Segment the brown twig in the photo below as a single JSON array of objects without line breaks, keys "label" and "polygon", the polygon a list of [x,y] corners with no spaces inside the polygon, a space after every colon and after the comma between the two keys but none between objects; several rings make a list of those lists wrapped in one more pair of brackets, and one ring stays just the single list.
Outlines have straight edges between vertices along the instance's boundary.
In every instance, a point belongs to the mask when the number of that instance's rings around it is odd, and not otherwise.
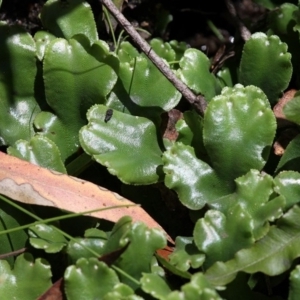
[{"label": "brown twig", "polygon": [[244,41],[246,41],[250,39],[251,35],[251,33],[243,23],[240,19],[237,14],[236,9],[231,0],[225,0],[226,5],[229,12],[231,16],[232,16],[235,23],[239,29],[240,33],[240,35]]},{"label": "brown twig", "polygon": [[0,255],[0,259],[5,259],[12,256],[16,256],[20,254],[25,252],[28,249],[26,248],[21,248],[21,249],[9,252],[9,253],[2,254]]},{"label": "brown twig", "polygon": [[154,52],[149,44],[141,37],[130,23],[110,0],[99,0],[105,6],[118,22],[130,36],[133,40],[148,57],[156,66],[161,72],[176,88],[187,100],[188,102],[192,104],[197,111],[203,116],[205,109],[207,105],[205,98],[201,95],[196,95],[189,89],[187,85],[177,78],[176,76],[163,60]]}]

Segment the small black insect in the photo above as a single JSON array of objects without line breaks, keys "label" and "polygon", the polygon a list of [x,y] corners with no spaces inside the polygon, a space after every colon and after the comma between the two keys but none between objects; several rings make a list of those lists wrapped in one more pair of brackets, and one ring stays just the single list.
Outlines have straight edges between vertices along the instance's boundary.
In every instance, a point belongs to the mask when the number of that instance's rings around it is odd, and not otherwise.
[{"label": "small black insect", "polygon": [[107,123],[111,118],[113,114],[113,110],[112,109],[108,109],[106,112],[104,122]]}]

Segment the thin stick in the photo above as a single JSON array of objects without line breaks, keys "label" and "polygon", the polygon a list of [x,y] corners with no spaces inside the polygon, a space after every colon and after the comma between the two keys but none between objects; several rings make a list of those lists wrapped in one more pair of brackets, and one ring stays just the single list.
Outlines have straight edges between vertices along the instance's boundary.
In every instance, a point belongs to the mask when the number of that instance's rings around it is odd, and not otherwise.
[{"label": "thin stick", "polygon": [[145,54],[156,66],[161,72],[176,88],[187,100],[188,102],[192,104],[197,111],[203,116],[205,109],[207,105],[205,98],[201,95],[196,95],[180,80],[176,76],[163,60],[154,52],[149,44],[141,37],[130,23],[110,0],[99,0],[110,12],[118,22],[131,37],[133,40],[140,48]]},{"label": "thin stick", "polygon": [[20,254],[25,252],[28,249],[26,248],[21,248],[21,249],[9,252],[10,253],[1,254],[0,257],[1,261],[3,259],[5,259],[12,256],[16,256]]},{"label": "thin stick", "polygon": [[236,9],[231,0],[225,0],[226,5],[228,10],[234,21],[238,27],[240,32],[240,35],[244,41],[246,41],[250,39],[251,35],[251,33],[243,23],[240,19],[237,14]]}]

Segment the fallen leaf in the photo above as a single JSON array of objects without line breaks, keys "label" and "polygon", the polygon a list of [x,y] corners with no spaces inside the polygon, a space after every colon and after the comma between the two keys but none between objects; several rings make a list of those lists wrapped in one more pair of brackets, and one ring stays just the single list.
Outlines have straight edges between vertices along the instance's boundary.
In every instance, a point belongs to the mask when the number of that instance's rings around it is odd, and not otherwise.
[{"label": "fallen leaf", "polygon": [[298,90],[292,89],[291,89],[286,92],[285,92],[283,96],[274,107],[273,110],[275,116],[277,120],[278,128],[293,125],[293,123],[287,120],[283,112],[283,109],[286,104],[293,99],[294,96],[297,91]]},{"label": "fallen leaf", "polygon": [[[101,211],[93,212],[87,215],[116,222],[125,215],[130,216],[133,221],[142,221],[150,228],[160,228],[165,232],[160,225],[139,206],[132,206],[134,203],[111,191],[87,181],[83,180],[37,166],[27,162],[0,152],[0,194],[1,194],[23,203],[39,205],[56,207],[60,209],[76,213],[119,205],[129,205],[127,206]],[[172,238],[166,233],[167,239],[173,243]]]},{"label": "fallen leaf", "polygon": [[61,278],[53,284],[44,294],[40,296],[37,300],[60,300],[67,299],[64,297],[63,290],[63,279]]},{"label": "fallen leaf", "polygon": [[275,155],[280,156],[282,156],[284,153],[286,148],[291,141],[299,134],[299,130],[296,128],[289,128],[281,132],[274,143],[273,147]]},{"label": "fallen leaf", "polygon": [[156,253],[157,255],[161,257],[167,261],[169,261],[169,255],[173,253],[174,251],[174,247],[166,246],[165,248],[157,250]]},{"label": "fallen leaf", "polygon": [[129,241],[126,245],[119,249],[103,255],[102,256],[98,258],[98,260],[103,262],[110,266],[125,252],[128,247],[130,243]]},{"label": "fallen leaf", "polygon": [[165,138],[171,141],[175,141],[177,139],[178,135],[178,133],[175,126],[178,120],[183,118],[183,115],[179,110],[173,109],[169,111],[169,112],[162,115],[162,124],[163,138]]}]

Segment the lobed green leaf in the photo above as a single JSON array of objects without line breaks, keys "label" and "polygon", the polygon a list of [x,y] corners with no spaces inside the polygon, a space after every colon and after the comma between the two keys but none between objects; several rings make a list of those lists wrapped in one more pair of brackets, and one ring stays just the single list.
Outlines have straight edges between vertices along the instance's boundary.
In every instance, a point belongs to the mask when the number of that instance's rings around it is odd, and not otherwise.
[{"label": "lobed green leaf", "polygon": [[270,11],[267,18],[268,22],[268,26],[274,34],[281,36],[290,35],[292,32],[296,23],[295,18],[295,13],[298,9],[298,8],[295,4],[291,3],[284,3],[278,7],[274,10]]},{"label": "lobed green leaf", "polygon": [[140,281],[141,283],[141,287],[143,291],[149,294],[156,299],[164,300],[167,295],[171,292],[171,289],[163,278],[156,274],[146,273],[144,273]]},{"label": "lobed green leaf", "polygon": [[206,163],[196,158],[193,148],[180,143],[176,143],[163,153],[163,159],[164,165],[163,169],[165,174],[165,182],[166,186],[176,191],[182,203],[187,207],[194,210],[201,209],[206,204],[233,191],[221,180],[213,169]]},{"label": "lobed green leaf", "polygon": [[170,43],[164,42],[160,39],[155,38],[150,41],[150,46],[151,46],[153,51],[155,51],[157,55],[164,59],[168,62],[172,62],[176,60],[176,54]]},{"label": "lobed green leaf", "polygon": [[[139,53],[128,43],[125,42],[121,44],[118,54],[120,61],[119,79],[110,96],[106,104],[111,107],[116,108],[124,112],[130,112],[130,114],[150,117],[152,120],[158,117],[162,112],[170,110],[176,106],[181,98],[181,94],[177,90],[145,55]],[[172,49],[168,46],[168,50],[164,49],[164,51],[168,57],[168,53],[173,53]]]},{"label": "lobed green leaf", "polygon": [[124,284],[120,283],[114,286],[113,290],[107,293],[102,299],[105,300],[142,300],[144,299],[134,294],[134,291],[128,286]]},{"label": "lobed green leaf", "polygon": [[160,177],[160,166],[162,165],[161,154],[162,154],[157,141],[156,129],[154,125],[150,120],[140,117],[131,116],[114,110],[110,120],[106,122],[106,115],[108,108],[103,105],[96,105],[89,110],[87,116],[89,123],[80,130],[80,142],[85,152],[92,156],[99,163],[107,167],[109,172],[117,176],[123,183],[136,184],[150,184],[158,181]]},{"label": "lobed green leaf", "polygon": [[199,253],[199,251],[193,242],[193,238],[180,237],[180,236],[176,238],[175,243],[176,246],[174,250],[169,256],[170,263],[175,266],[179,270],[184,272],[189,270],[191,268],[196,269],[200,267],[203,263],[205,260],[205,255],[201,253]]},{"label": "lobed green leaf", "polygon": [[292,56],[291,59],[293,66],[293,72],[297,77],[300,69],[300,59],[298,54],[300,45],[299,32],[299,15],[299,8],[295,4],[291,3],[284,3],[275,9],[269,12],[267,17],[268,29],[267,35],[276,35],[280,37],[281,41],[288,45],[288,49]]},{"label": "lobed green leaf", "polygon": [[170,46],[172,47],[175,52],[176,58],[175,56],[176,61],[179,61],[183,56],[185,52],[189,47],[189,45],[185,42],[182,41],[178,42],[177,40],[173,40],[169,42]]},{"label": "lobed green leaf", "polygon": [[298,265],[290,274],[290,282],[289,295],[288,300],[295,300],[299,299],[300,295],[300,266]]},{"label": "lobed green leaf", "polygon": [[236,179],[236,189],[234,193],[219,199],[215,203],[211,203],[210,206],[219,210],[227,216],[232,218],[232,210],[234,210],[237,205],[240,205],[245,214],[250,218],[249,223],[250,221],[253,236],[256,240],[259,239],[267,233],[269,229],[269,221],[273,221],[282,215],[285,204],[285,196],[275,194],[275,184],[272,177],[266,174],[261,174],[256,170],[252,170],[241,177]]},{"label": "lobed green leaf", "polygon": [[190,300],[208,300],[206,299],[215,300],[220,300],[222,299],[218,294],[214,288],[207,280],[202,273],[197,273],[192,276],[192,277],[190,282],[186,284],[181,287],[181,291],[176,291],[172,292],[167,296],[163,299],[166,300],[183,300],[181,299]]},{"label": "lobed green leaf", "polygon": [[253,85],[262,89],[267,96],[271,104],[273,104],[277,102],[282,91],[286,89],[291,78],[292,73],[291,54],[287,52],[287,45],[281,42],[278,36],[273,35],[269,37],[263,33],[259,32],[252,35],[250,39],[245,43],[240,65],[240,82],[244,85]]},{"label": "lobed green leaf", "polygon": [[284,152],[276,168],[275,172],[278,173],[281,171],[291,170],[292,171],[300,171],[300,135],[298,135],[289,143]]},{"label": "lobed green leaf", "polygon": [[210,101],[215,95],[219,94],[221,88],[220,87],[214,75],[210,71],[210,62],[207,56],[202,52],[198,50],[194,49],[187,49],[184,54],[179,63],[180,67],[178,71],[179,78],[191,88],[195,93],[204,95],[207,101]]},{"label": "lobed green leaf", "polygon": [[228,212],[228,217],[219,211],[215,210],[209,210],[204,217],[198,220],[195,226],[193,235],[195,244],[201,252],[205,253],[206,257],[204,264],[206,268],[210,266],[217,261],[226,261],[232,258],[237,251],[250,246],[254,243],[254,239],[252,235],[253,228],[251,216],[243,209],[241,205],[237,204]]},{"label": "lobed green leaf", "polygon": [[66,252],[71,262],[75,264],[78,259],[83,257],[88,258],[94,257],[94,255],[86,249],[88,248],[92,250],[100,255],[104,254],[104,248],[106,244],[107,240],[107,234],[101,230],[94,228],[92,228],[85,231],[84,239],[79,237],[73,240],[69,241],[66,248]]},{"label": "lobed green leaf", "polygon": [[225,181],[232,185],[235,179],[245,174],[251,169],[256,169],[261,170],[265,164],[275,135],[276,125],[275,117],[268,103],[265,95],[259,88],[252,86],[244,87],[238,84],[233,88],[224,88],[221,95],[216,97],[209,103],[204,116],[203,135],[204,144],[216,174]]},{"label": "lobed green leaf", "polygon": [[64,282],[65,292],[68,299],[102,299],[107,293],[111,292],[116,285],[120,283],[117,275],[115,271],[109,267],[103,262],[99,262],[97,258],[80,258],[76,263],[76,265],[72,265],[67,268],[64,275]]},{"label": "lobed green leaf", "polygon": [[113,54],[109,52],[108,47],[104,42],[98,41],[91,46],[89,41],[83,36],[77,36],[68,41],[63,39],[54,39],[47,47],[44,59],[44,76],[46,100],[54,113],[44,111],[37,116],[34,122],[37,131],[53,141],[60,149],[63,161],[78,150],[79,146],[79,141],[78,132],[81,127],[86,124],[86,110],[96,103],[104,103],[106,95],[110,92],[117,79],[116,73],[118,66],[118,60]]},{"label": "lobed green leaf", "polygon": [[7,153],[14,156],[45,168],[51,169],[63,173],[67,173],[65,167],[61,158],[60,152],[58,148],[55,143],[44,136],[39,135],[35,135],[29,140],[31,141],[19,140],[17,141],[14,146],[12,146],[7,149]]},{"label": "lobed green leaf", "polygon": [[17,26],[10,26],[3,22],[0,22],[0,58],[0,113],[0,145],[12,145],[19,139],[29,140],[33,133],[32,123],[36,114],[41,110],[35,98],[35,79],[37,75],[36,56],[36,48],[35,43],[31,35],[21,28]]},{"label": "lobed green leaf", "polygon": [[299,203],[300,199],[300,173],[292,171],[284,171],[280,173],[274,178],[274,183],[275,185],[274,190],[285,198],[285,210],[289,209],[294,205]]},{"label": "lobed green leaf", "polygon": [[286,115],[287,120],[291,121],[299,125],[300,125],[300,119],[299,115],[300,109],[300,94],[298,91],[294,96],[294,98],[284,105],[283,110],[285,117]]},{"label": "lobed green leaf", "polygon": [[39,31],[34,35],[34,39],[36,44],[36,54],[39,60],[42,61],[44,57],[45,52],[47,47],[50,43],[52,41],[56,38],[55,36],[48,32],[44,31]]},{"label": "lobed green leaf", "polygon": [[294,206],[277,222],[277,226],[272,227],[266,236],[265,236],[249,249],[244,249],[237,252],[234,258],[226,263],[220,262],[215,263],[205,274],[206,278],[214,285],[225,285],[232,281],[236,276],[238,272],[244,272],[252,274],[258,272],[262,272],[267,275],[274,276],[280,274],[289,269],[294,259],[300,256],[300,248],[298,247],[300,240],[300,223],[299,225],[300,209],[298,206]]},{"label": "lobed green leaf", "polygon": [[55,253],[59,252],[67,245],[67,241],[65,237],[52,226],[51,225],[43,224],[38,224],[29,228],[29,237],[30,235],[29,241],[32,246],[37,249],[44,249],[46,253]]},{"label": "lobed green leaf", "polygon": [[5,298],[10,299],[20,299],[29,300],[36,299],[52,285],[51,280],[52,273],[51,275],[50,266],[46,262],[39,259],[34,260],[31,254],[25,253],[17,257],[13,270],[10,269],[9,265],[6,261],[2,260],[0,262],[0,270],[2,281],[0,287],[0,294],[5,296]]},{"label": "lobed green leaf", "polygon": [[50,30],[51,33],[58,37],[69,39],[78,34],[83,34],[90,40],[91,44],[97,41],[98,37],[96,25],[92,11],[90,5],[86,2],[82,0],[69,0],[65,2],[58,0],[48,0],[44,5],[41,14],[41,20],[44,27]]},{"label": "lobed green leaf", "polygon": [[[166,245],[166,238],[160,230],[156,229],[151,229],[147,228],[145,224],[141,223],[133,223],[130,230],[126,235],[124,235],[120,241],[120,246],[123,246],[129,242],[130,243],[127,249],[115,263],[115,265],[134,278],[138,280],[141,278],[143,273],[151,273],[150,264],[156,250],[164,248]],[[121,276],[122,282],[127,284],[133,288],[133,290],[137,288],[136,284],[132,282],[125,277]],[[132,262],[136,262],[133,264]]]},{"label": "lobed green leaf", "polygon": [[[24,215],[21,211],[14,207],[4,201],[1,201],[0,218],[1,222],[0,223],[0,233],[2,233],[0,236],[0,243],[1,247],[0,250],[0,254],[6,254],[23,248],[27,245],[28,235],[26,230],[20,230],[8,233],[9,234],[3,234],[3,232],[9,229],[18,228],[18,227],[32,222],[32,219],[29,217]],[[15,260],[14,257],[7,257],[6,260],[12,267]]]}]

